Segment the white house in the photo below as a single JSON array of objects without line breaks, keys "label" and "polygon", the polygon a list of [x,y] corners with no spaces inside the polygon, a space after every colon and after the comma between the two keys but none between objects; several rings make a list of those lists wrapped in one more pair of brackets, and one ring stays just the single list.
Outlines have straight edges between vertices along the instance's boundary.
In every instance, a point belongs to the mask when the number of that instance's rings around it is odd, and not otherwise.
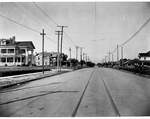
[{"label": "white house", "polygon": [[[52,66],[56,66],[57,64],[57,60],[58,52],[44,52],[44,65]],[[41,66],[42,64],[42,52],[38,53],[35,55],[35,63],[37,66]],[[66,56],[68,55],[66,55],[63,53],[62,52],[62,57]],[[61,61],[63,61],[63,58],[61,58]]]},{"label": "white house", "polygon": [[[51,53],[49,52],[44,52],[44,65],[48,65],[49,66],[50,65],[51,57]],[[41,66],[42,64],[42,55],[43,57],[42,53],[41,51],[41,53],[37,53],[35,56],[35,63],[37,66]]]},{"label": "white house", "polygon": [[35,48],[32,42],[33,41],[15,41],[15,36],[11,37],[13,38],[7,39],[0,39],[0,66],[11,66],[20,65],[20,66],[24,64],[33,64],[34,60],[33,62],[33,53]]}]

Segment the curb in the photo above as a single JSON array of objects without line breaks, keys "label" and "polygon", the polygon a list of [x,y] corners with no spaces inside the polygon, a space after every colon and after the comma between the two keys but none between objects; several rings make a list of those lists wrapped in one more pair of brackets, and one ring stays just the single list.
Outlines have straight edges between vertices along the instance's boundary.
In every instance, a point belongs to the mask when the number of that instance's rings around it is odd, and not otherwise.
[{"label": "curb", "polygon": [[[131,72],[126,70],[120,69],[115,69],[116,70],[124,72],[133,74],[143,77],[150,78],[150,75],[146,75],[142,74],[141,75],[138,73]],[[111,68],[113,69],[115,68]]]},{"label": "curb", "polygon": [[28,80],[24,80],[19,82],[11,83],[13,84],[8,84],[0,86],[0,89],[6,88],[19,84],[23,84],[24,83],[33,81],[38,80],[43,78],[52,77],[50,76],[61,75],[59,74],[70,72],[68,71],[64,71],[62,72],[57,72],[53,74],[48,75],[50,74],[48,74],[40,77],[34,78]]}]

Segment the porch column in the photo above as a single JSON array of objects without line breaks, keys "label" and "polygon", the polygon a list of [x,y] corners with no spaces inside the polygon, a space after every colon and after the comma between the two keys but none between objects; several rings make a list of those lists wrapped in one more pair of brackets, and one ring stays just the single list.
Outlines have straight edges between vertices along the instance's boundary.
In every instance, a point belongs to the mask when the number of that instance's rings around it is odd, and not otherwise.
[{"label": "porch column", "polygon": [[31,66],[34,62],[33,57],[33,54],[34,50],[31,50]]},{"label": "porch column", "polygon": [[6,58],[6,63],[4,64],[7,64],[7,55]]},{"label": "porch column", "polygon": [[15,55],[13,58],[14,67],[16,65],[15,62]]},{"label": "porch column", "polygon": [[26,54],[25,52],[26,56],[26,64],[28,64],[28,50],[26,48],[25,50]]}]

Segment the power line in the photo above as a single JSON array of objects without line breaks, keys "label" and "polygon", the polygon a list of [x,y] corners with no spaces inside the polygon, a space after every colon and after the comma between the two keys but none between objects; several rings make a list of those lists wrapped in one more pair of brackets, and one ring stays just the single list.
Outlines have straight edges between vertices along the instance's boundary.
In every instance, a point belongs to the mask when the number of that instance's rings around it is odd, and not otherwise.
[{"label": "power line", "polygon": [[43,13],[44,14],[56,25],[58,24],[46,14],[38,5],[37,6],[35,2],[33,2],[35,6],[39,8]]},{"label": "power line", "polygon": [[119,47],[125,44],[134,38],[146,25],[150,22],[150,17],[142,26],[133,36],[126,41],[120,45],[119,46]]},{"label": "power line", "polygon": [[[6,19],[12,22],[22,26],[33,31],[37,33],[41,33],[40,32],[34,29],[19,23],[13,20],[2,15],[0,15],[1,17]],[[50,37],[44,36],[46,37],[53,42],[57,44],[56,42],[49,38]],[[65,47],[63,47],[66,49],[69,49]]]},{"label": "power line", "polygon": [[71,39],[66,33],[67,32],[64,32],[69,39],[71,40],[74,45],[75,47],[76,45],[76,43],[72,40]]},{"label": "power line", "polygon": [[[28,16],[34,20],[41,25],[44,26],[44,25],[39,22],[28,14],[23,10],[16,5],[16,4],[12,2],[10,2],[14,5],[20,10]],[[54,33],[54,32],[45,26],[47,29]]]},{"label": "power line", "polygon": [[[134,33],[132,37],[131,35],[131,38],[130,38],[126,41],[120,45],[118,47],[122,46],[129,42],[131,40],[139,33],[140,33],[140,32],[150,21],[150,17],[139,29],[139,30]],[[110,53],[113,54],[117,49],[116,47],[115,50],[112,52]]]},{"label": "power line", "polygon": [[117,50],[117,46],[113,52],[110,53],[112,54]]},{"label": "power line", "polygon": [[[42,12],[40,12],[42,11],[38,8],[32,3],[28,4],[30,3],[23,3],[27,6],[30,7],[31,11],[34,13],[37,13],[38,16],[40,16],[40,18],[45,19],[47,23],[50,23],[46,20],[48,20],[46,16],[42,14],[44,13]],[[52,26],[51,25],[51,24],[49,25],[55,29],[54,31],[57,29]],[[30,5],[31,4],[33,5]],[[34,15],[35,14],[33,14],[33,15]],[[41,16],[42,16],[42,17],[41,18]]]},{"label": "power line", "polygon": [[[45,15],[57,26],[59,25],[51,18],[38,6],[35,2],[33,2],[36,7],[39,8],[40,11]],[[71,40],[71,38],[64,32],[70,40],[75,44],[73,45],[77,45],[72,41],[74,40]]]},{"label": "power line", "polygon": [[24,25],[17,22],[2,15],[0,15],[2,17],[10,21],[22,26],[26,28],[36,32],[39,33],[40,33],[40,32],[36,30]]}]

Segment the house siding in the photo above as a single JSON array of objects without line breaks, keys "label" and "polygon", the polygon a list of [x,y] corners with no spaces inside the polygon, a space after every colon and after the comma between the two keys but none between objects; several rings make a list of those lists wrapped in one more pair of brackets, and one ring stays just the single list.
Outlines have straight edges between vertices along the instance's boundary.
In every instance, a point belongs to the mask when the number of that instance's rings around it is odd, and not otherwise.
[{"label": "house siding", "polygon": [[[27,45],[23,46],[17,46],[20,49],[17,49],[15,44],[16,43],[15,41],[15,37],[13,37],[13,42],[11,38],[9,39],[0,39],[0,66],[12,66],[19,65],[21,66],[23,64],[28,64],[29,56],[28,51],[30,51],[31,49],[32,53],[32,57],[33,57],[34,45],[32,49],[30,46],[30,50]],[[29,43],[27,42],[31,43],[31,41],[27,41],[26,43]],[[7,40],[8,44],[6,43],[5,42],[4,44],[4,40],[6,42]],[[18,52],[22,50],[25,52]],[[33,60],[32,59],[31,64],[33,64]],[[21,43],[23,42],[18,42]]]}]

